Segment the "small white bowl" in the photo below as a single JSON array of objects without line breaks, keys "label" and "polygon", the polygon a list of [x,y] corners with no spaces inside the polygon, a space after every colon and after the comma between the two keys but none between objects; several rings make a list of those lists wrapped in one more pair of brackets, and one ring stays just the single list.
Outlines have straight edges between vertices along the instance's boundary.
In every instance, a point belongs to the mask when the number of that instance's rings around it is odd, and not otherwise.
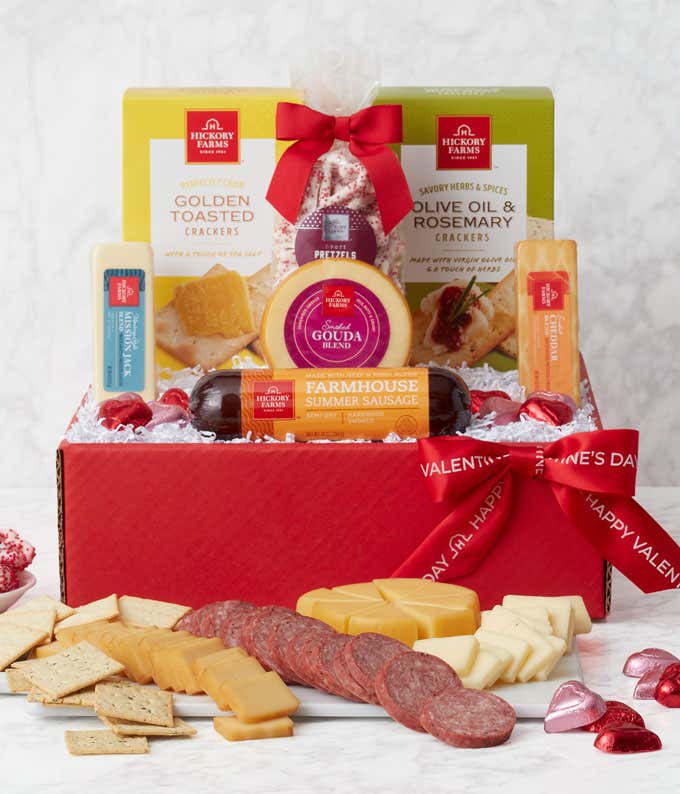
[{"label": "small white bowl", "polygon": [[29,570],[23,570],[18,573],[19,587],[15,589],[0,594],[0,614],[6,611],[12,606],[30,589],[36,585],[36,578]]}]

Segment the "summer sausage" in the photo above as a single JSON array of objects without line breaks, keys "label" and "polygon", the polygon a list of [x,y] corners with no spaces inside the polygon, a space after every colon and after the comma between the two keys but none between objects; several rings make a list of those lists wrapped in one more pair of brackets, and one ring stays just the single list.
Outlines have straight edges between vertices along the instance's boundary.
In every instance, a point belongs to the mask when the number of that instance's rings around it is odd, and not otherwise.
[{"label": "summer sausage", "polygon": [[397,640],[378,633],[367,632],[355,636],[351,642],[347,644],[343,651],[345,661],[350,674],[366,693],[370,702],[378,703],[375,691],[375,679],[382,666],[394,656],[411,650],[407,645]]}]

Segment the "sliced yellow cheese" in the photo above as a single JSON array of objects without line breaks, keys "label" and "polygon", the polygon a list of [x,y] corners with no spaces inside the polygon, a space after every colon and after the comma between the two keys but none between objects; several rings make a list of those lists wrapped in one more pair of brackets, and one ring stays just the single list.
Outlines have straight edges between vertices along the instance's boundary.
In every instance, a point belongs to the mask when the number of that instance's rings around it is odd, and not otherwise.
[{"label": "sliced yellow cheese", "polygon": [[416,620],[413,616],[406,614],[396,605],[383,603],[358,611],[354,611],[348,615],[346,633],[355,635],[366,632],[376,632],[396,639],[410,646],[418,639],[418,625]]},{"label": "sliced yellow cheese", "polygon": [[226,271],[213,275],[207,275],[176,287],[174,303],[184,329],[190,336],[203,337],[218,334],[230,339],[256,331],[246,280],[237,271]]},{"label": "sliced yellow cheese", "polygon": [[140,684],[148,684],[152,681],[151,670],[144,664],[144,658],[139,647],[141,640],[150,629],[127,627],[126,631],[113,638],[112,646],[116,659],[125,665],[128,675]]},{"label": "sliced yellow cheese", "polygon": [[343,585],[332,588],[332,592],[340,594],[378,601],[383,601],[380,591],[373,582],[354,583],[353,584]]},{"label": "sliced yellow cheese", "polygon": [[467,675],[471,672],[479,650],[478,640],[473,636],[451,636],[426,639],[420,639],[414,643],[413,650],[420,652],[429,653],[445,661],[461,677]]},{"label": "sliced yellow cheese", "polygon": [[586,621],[582,613],[579,625],[586,633],[590,630],[592,625],[581,598],[568,596],[558,597],[547,597],[536,599],[530,596],[506,595],[503,600],[503,605],[511,609],[541,607],[546,609],[551,624],[555,635],[564,639],[568,646],[571,647],[574,634],[577,628],[576,611],[573,598],[579,598]]},{"label": "sliced yellow cheese", "polygon": [[415,620],[418,628],[418,639],[425,639],[435,637],[444,637],[473,634],[477,627],[477,623],[474,614],[470,608],[463,606],[456,608],[415,602],[400,601],[394,606]]},{"label": "sliced yellow cheese", "polygon": [[[337,321],[346,323],[350,322],[354,313],[363,312],[368,302],[381,309],[387,321],[382,329],[376,327],[374,333],[385,332],[387,345],[381,358],[372,365],[383,367],[400,367],[406,364],[410,356],[412,337],[412,320],[410,310],[404,296],[391,280],[372,265],[345,259],[325,259],[311,262],[295,269],[281,282],[269,300],[262,319],[260,339],[268,362],[274,368],[293,368],[297,366],[289,351],[290,327],[296,332],[308,325],[301,320],[310,316],[322,318],[325,310],[324,293],[341,279],[344,288],[353,288],[355,294],[361,292],[366,303],[352,301]],[[296,310],[293,305],[304,292],[303,305]],[[305,332],[300,331],[301,342]],[[378,323],[371,321],[372,328]],[[355,361],[354,366],[361,365]]]},{"label": "sliced yellow cheese", "polygon": [[189,645],[171,647],[168,651],[168,667],[170,688],[176,691],[183,691],[189,694],[197,694],[203,691],[193,670],[193,661],[208,654],[217,652],[225,648],[220,637],[213,638],[195,638],[194,642]]},{"label": "sliced yellow cheese", "polygon": [[520,670],[531,654],[532,650],[528,642],[519,638],[480,628],[475,634],[480,646],[492,651],[504,650],[511,654],[512,660],[500,676],[500,680],[505,683],[514,683]]},{"label": "sliced yellow cheese", "polygon": [[31,653],[31,657],[38,659],[47,657],[59,653],[66,648],[58,641],[56,640],[46,644],[35,647]]},{"label": "sliced yellow cheese", "polygon": [[170,667],[170,652],[175,649],[182,646],[189,646],[193,644],[196,638],[192,636],[186,637],[179,637],[175,639],[157,643],[151,648],[149,656],[151,663],[153,682],[161,689],[173,689],[172,682],[174,678],[173,672]]},{"label": "sliced yellow cheese", "polygon": [[326,623],[339,632],[349,633],[349,624],[350,616],[359,612],[365,611],[370,603],[363,599],[358,598],[350,600],[317,601],[314,605],[312,611],[312,616]]},{"label": "sliced yellow cheese", "polygon": [[345,594],[337,592],[328,588],[317,588],[301,595],[298,599],[296,606],[296,611],[305,616],[312,616],[315,605],[320,603],[355,600],[362,602],[366,599],[347,593]]},{"label": "sliced yellow cheese", "polygon": [[293,736],[294,730],[293,720],[286,716],[251,724],[245,723],[232,716],[214,717],[213,722],[215,730],[228,741],[239,741],[286,737]]},{"label": "sliced yellow cheese", "polygon": [[94,622],[67,627],[62,627],[58,622],[55,626],[55,636],[58,641],[67,648],[80,642],[93,632],[101,629],[109,625],[108,620],[100,620]]},{"label": "sliced yellow cheese", "polygon": [[489,650],[480,647],[474,664],[469,674],[461,677],[462,684],[465,688],[481,690],[489,688],[498,680],[507,664],[507,659],[503,659],[495,653]]},{"label": "sliced yellow cheese", "polygon": [[192,668],[193,673],[198,677],[207,669],[214,665],[239,659],[243,659],[247,658],[246,652],[240,647],[222,648],[221,650],[205,655],[200,656],[193,661]]},{"label": "sliced yellow cheese", "polygon": [[213,664],[205,669],[198,677],[198,682],[202,690],[211,697],[220,710],[226,711],[230,709],[228,694],[223,686],[226,682],[255,677],[264,673],[264,669],[254,657],[245,656],[239,659],[234,658]]},{"label": "sliced yellow cheese", "polygon": [[299,706],[299,701],[275,671],[271,671],[253,677],[237,679],[230,678],[226,680],[222,687],[226,699],[238,719],[246,723],[254,723],[289,715],[295,712]]}]

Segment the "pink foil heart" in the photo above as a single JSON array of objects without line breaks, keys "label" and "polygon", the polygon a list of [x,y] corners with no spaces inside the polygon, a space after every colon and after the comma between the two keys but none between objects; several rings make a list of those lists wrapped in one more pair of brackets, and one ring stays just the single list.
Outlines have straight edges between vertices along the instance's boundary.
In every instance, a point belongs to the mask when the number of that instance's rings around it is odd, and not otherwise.
[{"label": "pink foil heart", "polygon": [[561,732],[579,728],[594,722],[604,715],[607,709],[605,702],[601,696],[586,687],[582,682],[573,680],[562,683],[555,692],[550,702],[544,723],[544,730],[548,733]]},{"label": "pink foil heart", "polygon": [[668,664],[680,661],[677,657],[665,650],[658,648],[646,648],[641,651],[630,655],[624,664],[623,671],[624,675],[640,678],[650,670],[660,666],[667,666]]},{"label": "pink foil heart", "polygon": [[626,722],[612,723],[597,736],[594,742],[595,747],[604,752],[620,754],[631,753],[650,752],[660,750],[662,746],[661,741],[656,734],[641,726]]},{"label": "pink foil heart", "polygon": [[165,404],[161,402],[151,402],[148,404],[152,411],[152,418],[146,425],[146,429],[152,429],[159,425],[172,422],[177,422],[182,420],[187,421],[189,417],[187,411],[177,404]]},{"label": "pink foil heart", "polygon": [[480,405],[478,415],[481,418],[494,411],[496,415],[492,421],[494,425],[502,426],[517,421],[519,415],[520,403],[498,396],[493,396],[485,399]]},{"label": "pink foil heart", "polygon": [[654,700],[657,687],[666,668],[669,664],[662,664],[647,671],[636,683],[633,696],[635,699]]},{"label": "pink foil heart", "polygon": [[589,725],[583,726],[582,730],[596,733],[600,733],[614,723],[618,723],[623,722],[637,725],[641,727],[645,727],[645,723],[643,717],[631,707],[624,703],[619,701],[609,700],[605,702],[607,709],[604,715]]}]

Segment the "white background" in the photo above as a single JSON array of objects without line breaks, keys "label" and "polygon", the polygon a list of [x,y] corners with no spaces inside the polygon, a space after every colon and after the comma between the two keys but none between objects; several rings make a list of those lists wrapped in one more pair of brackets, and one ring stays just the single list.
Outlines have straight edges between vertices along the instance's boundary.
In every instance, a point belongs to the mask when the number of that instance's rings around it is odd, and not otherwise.
[{"label": "white background", "polygon": [[677,485],[680,481],[680,217],[680,88],[680,3],[541,0],[520,3],[447,0],[412,2],[315,2],[179,0],[50,0],[17,2],[0,0],[0,250],[2,255],[0,361],[0,485],[41,486],[53,482],[53,451],[90,378],[90,345],[88,252],[92,243],[120,239],[121,96],[129,85],[285,85],[290,54],[306,47],[324,57],[324,43],[346,30],[356,46],[373,48],[381,55],[384,83],[459,85],[550,85],[556,94],[558,236],[576,238],[580,244],[582,344],[606,426],[639,426],[642,432],[641,483]]}]

